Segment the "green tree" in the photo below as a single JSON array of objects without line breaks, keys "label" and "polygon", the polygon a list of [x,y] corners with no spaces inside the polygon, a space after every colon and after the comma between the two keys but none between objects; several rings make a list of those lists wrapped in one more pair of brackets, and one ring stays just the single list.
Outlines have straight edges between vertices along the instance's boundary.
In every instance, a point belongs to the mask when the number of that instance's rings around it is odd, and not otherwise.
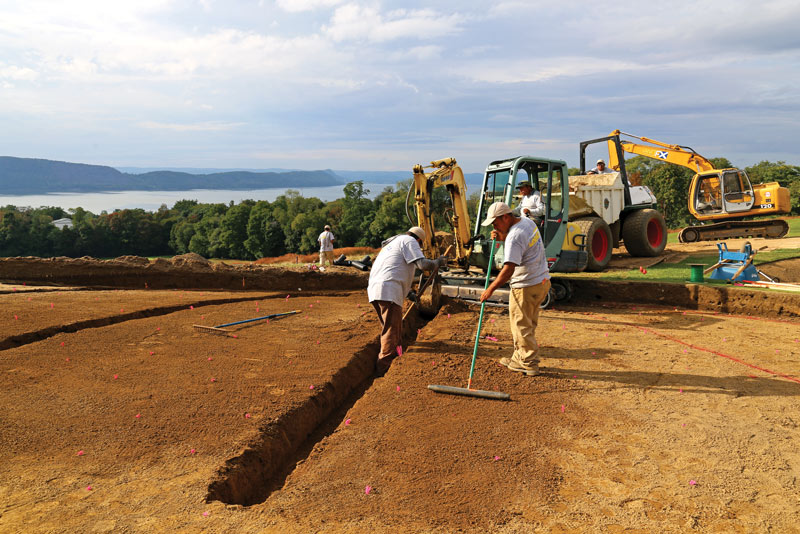
[{"label": "green tree", "polygon": [[342,202],[342,215],[338,225],[337,237],[340,246],[364,246],[368,245],[367,231],[375,212],[375,207],[372,201],[367,197],[369,190],[364,187],[363,181],[355,181],[345,185],[343,189],[345,196]]},{"label": "green tree", "polygon": [[686,225],[693,220],[688,210],[688,195],[690,183],[694,174],[691,170],[677,165],[665,164],[659,164],[643,178],[642,183],[649,187],[658,200],[659,208],[669,228],[678,228]]},{"label": "green tree", "polygon": [[252,201],[230,206],[220,222],[220,232],[219,236],[220,244],[227,252],[227,257],[239,259],[254,259],[254,257],[245,246],[248,236],[248,223],[253,205]]}]

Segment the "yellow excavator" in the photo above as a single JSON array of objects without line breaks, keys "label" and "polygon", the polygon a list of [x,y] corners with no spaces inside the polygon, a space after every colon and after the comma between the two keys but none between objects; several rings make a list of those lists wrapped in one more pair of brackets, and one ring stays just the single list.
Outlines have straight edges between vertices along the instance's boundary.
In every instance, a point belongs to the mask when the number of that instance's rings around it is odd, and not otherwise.
[{"label": "yellow excavator", "polygon": [[[670,144],[614,130],[607,138],[609,157],[609,167],[619,171],[624,168],[624,152],[635,154],[689,168],[695,172],[690,185],[688,199],[688,210],[700,223],[711,222],[682,229],[678,237],[680,242],[688,242],[745,237],[781,238],[788,232],[788,223],[781,219],[742,220],[746,217],[789,213],[791,209],[789,190],[776,182],[752,184],[744,170],[735,168],[715,169],[712,163],[690,147]],[[623,135],[648,144],[621,139]]]}]

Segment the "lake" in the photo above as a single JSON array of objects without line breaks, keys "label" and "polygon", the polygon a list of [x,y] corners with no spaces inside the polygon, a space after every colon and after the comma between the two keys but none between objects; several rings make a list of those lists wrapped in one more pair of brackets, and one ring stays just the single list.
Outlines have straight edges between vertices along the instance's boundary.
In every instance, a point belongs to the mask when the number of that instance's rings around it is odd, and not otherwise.
[{"label": "lake", "polygon": [[[157,211],[163,203],[171,208],[178,200],[196,200],[201,203],[239,203],[245,199],[273,201],[279,196],[286,194],[286,189],[267,189],[240,191],[232,190],[147,191],[130,191],[87,193],[53,193],[38,195],[0,196],[0,207],[11,205],[18,207],[60,207],[66,210],[79,207],[96,214],[106,211],[110,213],[118,209],[132,209],[139,208],[149,211]],[[307,198],[315,197],[327,202],[344,197],[344,184],[339,186],[323,187],[291,188]],[[397,184],[363,184],[370,192],[369,197],[373,199],[387,187],[395,187]]]}]

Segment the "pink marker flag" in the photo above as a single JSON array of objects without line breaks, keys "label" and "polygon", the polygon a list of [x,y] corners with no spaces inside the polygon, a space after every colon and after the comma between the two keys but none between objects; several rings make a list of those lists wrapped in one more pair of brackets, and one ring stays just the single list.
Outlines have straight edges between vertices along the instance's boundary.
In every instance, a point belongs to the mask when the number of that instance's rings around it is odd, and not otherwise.
[{"label": "pink marker flag", "polygon": [[373,488],[369,485],[367,485],[364,490],[367,495],[371,492]]},{"label": "pink marker flag", "polygon": [[396,349],[398,356],[402,356],[403,350],[401,345],[398,345],[396,348]]}]

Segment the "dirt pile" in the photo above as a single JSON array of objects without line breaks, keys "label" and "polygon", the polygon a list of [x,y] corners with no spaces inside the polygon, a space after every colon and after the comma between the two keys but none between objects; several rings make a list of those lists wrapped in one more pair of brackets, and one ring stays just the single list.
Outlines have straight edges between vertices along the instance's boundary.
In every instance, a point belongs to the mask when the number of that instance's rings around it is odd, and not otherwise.
[{"label": "dirt pile", "polygon": [[87,257],[74,259],[62,257],[54,258],[21,257],[9,258],[0,258],[0,281],[26,284],[149,289],[169,289],[174,288],[228,290],[295,290],[299,287],[305,289],[360,289],[366,287],[368,275],[352,269],[335,267],[327,268],[325,272],[310,270],[303,266],[293,269],[278,268],[253,264],[243,264],[231,265],[211,262],[195,254],[186,254],[169,260],[160,258],[153,261],[141,257],[127,256],[109,260],[99,260]]}]

